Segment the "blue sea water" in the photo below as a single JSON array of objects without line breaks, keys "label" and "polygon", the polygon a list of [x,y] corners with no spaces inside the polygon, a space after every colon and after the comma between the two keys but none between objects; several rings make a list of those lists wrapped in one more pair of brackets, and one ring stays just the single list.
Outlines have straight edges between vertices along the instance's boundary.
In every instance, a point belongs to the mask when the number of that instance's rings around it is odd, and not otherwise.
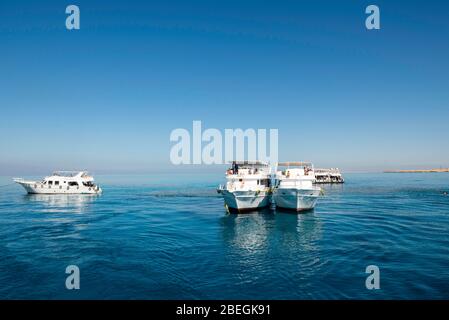
[{"label": "blue sea water", "polygon": [[[302,214],[266,210],[258,213],[236,215],[226,213],[222,201],[214,189],[224,179],[219,175],[168,175],[98,176],[97,180],[105,192],[100,196],[26,195],[19,185],[0,186],[0,298],[5,299],[449,299],[449,196],[444,193],[449,191],[449,174],[346,174],[347,184],[327,186],[314,211]],[[365,286],[367,265],[377,265],[380,269],[380,290],[368,290]],[[67,265],[77,265],[80,269],[80,290],[66,290]],[[11,183],[10,178],[1,177],[0,185]]]}]

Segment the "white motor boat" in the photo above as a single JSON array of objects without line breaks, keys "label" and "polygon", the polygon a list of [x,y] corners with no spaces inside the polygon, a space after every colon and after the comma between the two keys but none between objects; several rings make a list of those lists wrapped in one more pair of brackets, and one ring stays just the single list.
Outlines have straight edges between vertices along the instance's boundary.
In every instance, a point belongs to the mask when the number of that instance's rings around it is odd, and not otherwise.
[{"label": "white motor boat", "polygon": [[284,167],[284,169],[276,172],[276,180],[275,187],[273,191],[273,198],[277,207],[299,211],[309,210],[313,209],[321,192],[321,188],[313,185],[315,178],[312,164],[305,162],[287,162],[283,163],[279,163],[277,168]]},{"label": "white motor boat", "polygon": [[231,210],[242,211],[254,210],[266,207],[270,205],[271,193],[271,167],[266,163],[258,161],[234,161],[231,168],[227,170],[226,175],[227,182],[225,186],[219,186],[217,192],[223,196],[227,208]]},{"label": "white motor boat", "polygon": [[103,191],[98,185],[94,184],[94,179],[85,171],[76,172],[74,171],[58,171],[49,176],[45,177],[42,181],[31,181],[20,178],[14,178],[13,180],[20,185],[30,194],[99,194]]},{"label": "white motor boat", "polygon": [[318,184],[328,184],[335,183],[340,184],[345,182],[343,177],[339,169],[338,168],[322,169],[316,169],[315,167],[314,171],[316,180],[315,183]]}]

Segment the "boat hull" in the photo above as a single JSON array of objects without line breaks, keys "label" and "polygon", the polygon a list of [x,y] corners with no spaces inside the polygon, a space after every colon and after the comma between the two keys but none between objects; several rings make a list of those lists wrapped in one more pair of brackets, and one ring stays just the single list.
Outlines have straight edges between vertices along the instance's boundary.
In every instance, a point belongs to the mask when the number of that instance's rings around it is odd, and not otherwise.
[{"label": "boat hull", "polygon": [[255,210],[259,209],[264,208],[270,205],[270,193],[267,191],[237,191],[219,190],[224,199],[225,204],[229,209],[239,211],[246,211]]},{"label": "boat hull", "polygon": [[28,194],[100,194],[102,191],[102,189],[98,187],[75,186],[71,187],[54,186],[50,188],[41,184],[37,182],[14,181],[19,184],[26,190]]},{"label": "boat hull", "polygon": [[305,189],[291,188],[278,188],[273,191],[273,197],[277,207],[285,209],[293,210],[298,211],[304,211],[313,209],[315,206],[321,190],[320,188]]}]

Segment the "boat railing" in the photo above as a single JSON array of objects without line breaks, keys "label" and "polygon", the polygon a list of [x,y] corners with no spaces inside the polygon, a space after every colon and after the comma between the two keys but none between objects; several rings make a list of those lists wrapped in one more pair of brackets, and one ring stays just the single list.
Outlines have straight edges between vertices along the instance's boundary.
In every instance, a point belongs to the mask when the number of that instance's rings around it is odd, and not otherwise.
[{"label": "boat railing", "polygon": [[230,169],[226,171],[226,176],[234,176],[241,177],[257,175],[268,175],[271,173],[268,171],[259,169],[257,170],[239,169],[236,173]]},{"label": "boat railing", "polygon": [[75,177],[82,174],[88,176],[87,172],[85,171],[56,171],[52,173],[53,176],[68,177]]},{"label": "boat railing", "polygon": [[328,174],[337,174],[341,175],[341,173],[339,169],[337,168],[333,168],[327,169],[317,168],[319,169],[314,169],[315,174],[319,174],[323,175]]}]

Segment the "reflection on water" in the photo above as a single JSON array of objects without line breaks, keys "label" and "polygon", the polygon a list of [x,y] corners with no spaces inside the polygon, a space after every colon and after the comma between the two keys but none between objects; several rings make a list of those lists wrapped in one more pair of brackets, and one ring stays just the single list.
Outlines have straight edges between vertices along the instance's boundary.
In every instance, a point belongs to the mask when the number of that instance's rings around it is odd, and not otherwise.
[{"label": "reflection on water", "polygon": [[222,218],[223,248],[226,248],[225,255],[235,277],[236,284],[246,287],[242,297],[250,298],[260,291],[285,297],[282,292],[289,292],[289,298],[305,296],[303,291],[318,274],[322,273],[324,266],[328,260],[323,258],[320,244],[322,240],[322,219],[311,211],[307,213],[299,214],[288,213],[271,210],[266,210],[255,213],[234,215],[230,214]]},{"label": "reflection on water", "polygon": [[244,214],[229,214],[222,218],[224,227],[223,232],[226,241],[233,247],[244,250],[250,254],[252,252],[256,252],[262,250],[267,244],[267,240],[269,225],[273,225],[269,221],[273,219],[273,213],[268,208],[259,212],[248,212]]},{"label": "reflection on water", "polygon": [[60,195],[56,194],[52,195],[48,194],[28,194],[23,196],[24,202],[29,202],[34,203],[40,206],[39,210],[48,213],[81,213],[85,212],[89,205],[99,197],[99,195],[89,195],[85,194],[81,195]]},{"label": "reflection on water", "polygon": [[301,251],[305,252],[317,250],[317,244],[322,236],[322,231],[321,220],[312,211],[302,214],[294,214],[290,212],[274,211],[267,209],[257,212],[253,212],[242,214],[228,214],[222,218],[223,232],[224,240],[233,248],[245,255],[257,254],[265,250],[273,244],[269,243],[274,241],[279,242],[284,246],[286,250]]},{"label": "reflection on water", "polygon": [[316,243],[322,238],[322,223],[320,219],[313,210],[305,213],[294,213],[290,211],[284,211],[277,209],[277,224],[282,225],[282,230],[280,230],[284,235],[285,241],[290,243],[294,242],[304,251],[316,250]]}]

